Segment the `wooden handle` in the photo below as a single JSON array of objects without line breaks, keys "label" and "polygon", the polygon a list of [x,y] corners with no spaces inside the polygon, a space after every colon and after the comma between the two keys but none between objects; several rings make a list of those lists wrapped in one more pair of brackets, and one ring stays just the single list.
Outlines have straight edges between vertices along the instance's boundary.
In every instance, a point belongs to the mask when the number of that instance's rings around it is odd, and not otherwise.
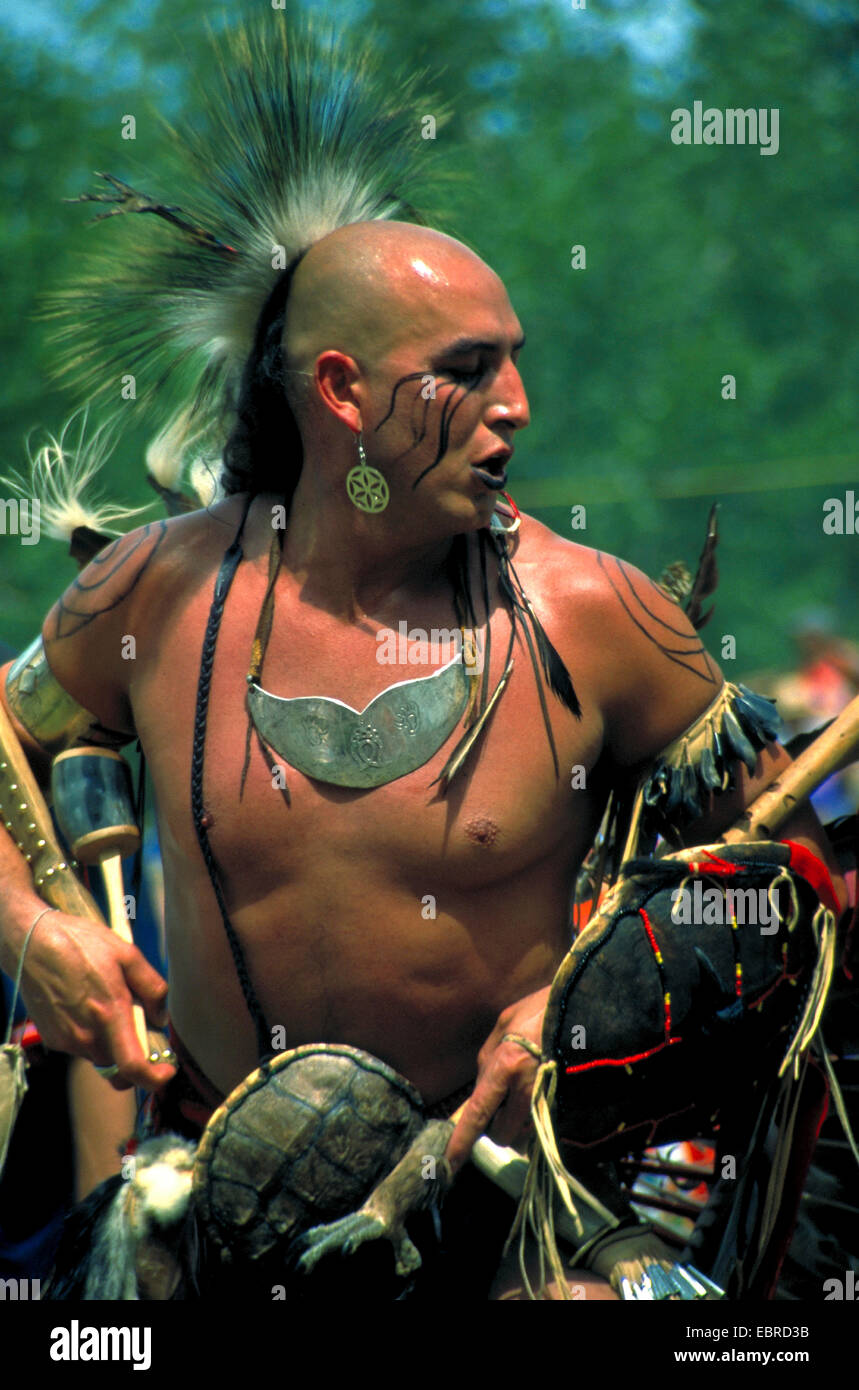
[{"label": "wooden handle", "polygon": [[737,821],[721,838],[725,843],[774,838],[781,826],[826,778],[846,766],[855,759],[859,750],[859,695],[845,708],[832,724],[808,746],[798,758],[768,787],[759,796]]},{"label": "wooden handle", "polygon": [[[108,926],[94,899],[77,877],[63,854],[55,833],[51,815],[35,774],[29,764],[14,726],[0,698],[0,815],[20,851],[25,855],[33,873],[34,886],[45,903],[61,911]],[[109,853],[104,845],[102,866],[109,905],[111,924],[123,939],[133,945],[131,928],[124,907],[120,857],[117,853]],[[144,1011],[141,1005],[133,1005],[135,1029],[144,1057],[148,1058],[150,1050]]]},{"label": "wooden handle", "polygon": [[[100,860],[100,866],[104,880],[109,912],[110,926],[121,939],[133,945],[133,934],[125,909],[123,884],[120,853],[116,853]],[[149,1058],[150,1048],[144,1011],[140,1004],[133,1004],[133,1013],[135,1029],[145,1059]]]}]

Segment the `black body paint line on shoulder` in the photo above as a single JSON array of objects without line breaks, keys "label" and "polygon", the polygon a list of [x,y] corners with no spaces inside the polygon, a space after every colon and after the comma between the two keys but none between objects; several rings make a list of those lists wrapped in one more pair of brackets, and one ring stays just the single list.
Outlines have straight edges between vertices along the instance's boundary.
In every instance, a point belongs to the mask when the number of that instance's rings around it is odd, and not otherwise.
[{"label": "black body paint line on shoulder", "polygon": [[[714,665],[696,632],[673,627],[649,608],[633,583],[628,568],[621,560],[599,553],[597,557],[599,565],[624,610],[641,633],[670,661],[682,667],[709,684],[718,685],[718,678]],[[664,598],[657,586],[648,580],[654,592]],[[662,629],[662,636],[658,635],[654,628]]]},{"label": "black body paint line on shoulder", "polygon": [[[96,556],[60,599],[50,628],[45,635],[47,641],[59,641],[72,636],[100,616],[117,607],[133,592],[164,540],[167,530],[167,522],[163,520],[145,525],[132,538],[120,537]],[[112,585],[118,579],[122,589],[114,594]],[[106,599],[103,594],[109,585],[111,597]]]}]

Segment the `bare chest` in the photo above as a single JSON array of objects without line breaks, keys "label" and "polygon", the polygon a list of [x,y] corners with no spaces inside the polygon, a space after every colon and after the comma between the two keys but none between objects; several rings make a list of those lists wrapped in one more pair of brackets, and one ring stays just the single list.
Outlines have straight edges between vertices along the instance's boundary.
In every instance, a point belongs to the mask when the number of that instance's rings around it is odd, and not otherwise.
[{"label": "bare chest", "polygon": [[[357,882],[391,878],[412,884],[434,870],[452,888],[469,892],[517,875],[554,855],[566,869],[579,862],[594,832],[603,797],[593,775],[602,745],[602,722],[588,695],[586,671],[572,672],[584,712],[578,721],[544,688],[555,754],[545,726],[538,687],[526,647],[518,640],[513,651],[514,670],[481,738],[445,795],[433,784],[462,731],[461,720],[435,754],[415,770],[369,790],[344,789],[301,774],[278,755],[264,752],[250,727],[245,702],[247,672],[259,595],[253,582],[229,597],[218,639],[210,689],[204,767],[204,800],[211,843],[235,887],[255,896],[315,876],[351,871]],[[423,663],[414,663],[414,641],[384,650],[373,625],[347,625],[287,601],[279,601],[263,674],[264,688],[285,698],[314,695],[339,700],[360,712],[389,685],[430,675],[442,662],[446,650],[427,646]],[[190,598],[161,637],[158,661],[142,669],[134,696],[136,721],[152,768],[162,830],[173,852],[196,859],[197,851],[190,811],[191,753],[201,650],[208,608],[208,591]],[[490,691],[503,671],[511,632],[508,613],[499,608],[492,617],[489,665]],[[431,634],[451,627],[450,610],[432,605],[410,616],[408,631]]]}]

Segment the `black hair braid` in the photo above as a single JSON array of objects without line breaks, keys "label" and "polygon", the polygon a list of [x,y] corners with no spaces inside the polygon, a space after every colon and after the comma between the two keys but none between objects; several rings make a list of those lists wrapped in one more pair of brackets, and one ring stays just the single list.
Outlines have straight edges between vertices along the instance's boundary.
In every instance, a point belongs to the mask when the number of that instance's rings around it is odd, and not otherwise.
[{"label": "black hair braid", "polygon": [[285,393],[282,342],[287,302],[294,272],[302,257],[298,255],[284,270],[273,288],[258,320],[253,347],[244,368],[235,409],[236,419],[223,451],[222,485],[226,494],[272,492],[290,502],[300,475],[303,459],[303,447],[298,425]]}]

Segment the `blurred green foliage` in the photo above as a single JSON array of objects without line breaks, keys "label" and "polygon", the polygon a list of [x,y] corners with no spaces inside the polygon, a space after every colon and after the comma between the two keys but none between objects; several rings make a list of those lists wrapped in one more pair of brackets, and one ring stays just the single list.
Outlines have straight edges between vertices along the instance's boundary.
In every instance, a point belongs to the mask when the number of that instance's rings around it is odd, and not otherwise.
[{"label": "blurred green foliage", "polygon": [[[717,658],[723,632],[737,637],[737,661],[727,674],[792,663],[790,623],[798,608],[828,604],[843,632],[859,637],[852,599],[859,573],[859,535],[824,536],[822,503],[859,483],[857,417],[859,233],[857,198],[859,10],[835,0],[720,0],[667,6],[659,0],[616,0],[577,10],[564,0],[441,0],[404,7],[401,0],[314,6],[315,13],[370,29],[391,65],[428,68],[428,85],[454,114],[438,132],[436,151],[460,177],[444,228],[468,242],[502,275],[529,336],[521,364],[532,406],[532,427],[519,441],[510,487],[518,502],[564,535],[624,555],[652,574],[681,557],[694,568],[711,500],[721,500],[721,586],[708,640]],[[228,23],[223,11],[182,0],[116,5],[100,1],[21,35],[0,21],[0,120],[6,143],[0,222],[5,288],[0,308],[2,471],[22,466],[26,433],[38,425],[56,431],[79,402],[52,383],[49,332],[33,318],[40,294],[68,282],[93,230],[86,211],[60,201],[92,186],[91,171],[101,167],[180,204],[182,192],[161,186],[163,138],[153,111],[179,119],[191,72],[206,79],[205,26]],[[0,638],[25,643],[75,568],[56,542],[27,547],[0,535]],[[780,148],[764,157],[756,147],[673,145],[671,111],[699,100],[712,107],[779,108]],[[150,501],[140,465],[147,436],[129,406],[129,426],[102,479],[105,492],[124,501]],[[138,120],[134,148],[120,138],[120,118],[131,111]],[[587,531],[570,531],[570,508],[587,506]],[[571,269],[570,249],[585,245],[587,269]],[[736,377],[736,400],[722,399],[722,376]],[[235,3],[230,20],[268,6]]]}]

